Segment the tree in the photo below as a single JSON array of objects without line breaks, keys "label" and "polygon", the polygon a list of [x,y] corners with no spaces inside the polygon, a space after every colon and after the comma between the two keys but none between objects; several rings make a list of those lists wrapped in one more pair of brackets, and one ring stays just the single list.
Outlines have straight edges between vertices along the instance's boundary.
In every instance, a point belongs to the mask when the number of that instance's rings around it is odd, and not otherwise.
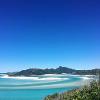
[{"label": "tree", "polygon": [[100,83],[100,69],[99,71],[99,85]]}]

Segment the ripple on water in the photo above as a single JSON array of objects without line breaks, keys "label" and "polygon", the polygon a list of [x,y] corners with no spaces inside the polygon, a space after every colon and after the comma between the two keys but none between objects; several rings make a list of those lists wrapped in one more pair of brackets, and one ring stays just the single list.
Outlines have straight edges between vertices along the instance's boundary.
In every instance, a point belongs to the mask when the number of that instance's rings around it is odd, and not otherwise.
[{"label": "ripple on water", "polygon": [[58,74],[60,75],[53,75],[55,76],[51,75],[46,75],[31,77],[10,77],[6,75],[2,76],[0,79],[0,89],[38,89],[53,88],[59,88],[71,86],[75,86],[79,85],[76,83],[78,82],[82,79],[81,78],[68,75],[64,75],[60,74],[62,75]]}]

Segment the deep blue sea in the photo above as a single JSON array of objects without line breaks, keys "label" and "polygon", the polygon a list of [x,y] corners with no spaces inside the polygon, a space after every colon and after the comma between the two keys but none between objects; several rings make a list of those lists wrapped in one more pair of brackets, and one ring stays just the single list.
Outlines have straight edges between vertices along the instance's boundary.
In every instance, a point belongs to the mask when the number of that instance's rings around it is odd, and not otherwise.
[{"label": "deep blue sea", "polygon": [[45,96],[55,93],[59,93],[70,90],[76,88],[80,87],[80,85],[76,83],[78,82],[79,83],[80,81],[80,84],[83,79],[77,76],[68,75],[64,74],[59,74],[61,75],[44,75],[40,76],[26,77],[9,77],[6,75],[1,75],[0,78],[0,100],[43,100]]}]

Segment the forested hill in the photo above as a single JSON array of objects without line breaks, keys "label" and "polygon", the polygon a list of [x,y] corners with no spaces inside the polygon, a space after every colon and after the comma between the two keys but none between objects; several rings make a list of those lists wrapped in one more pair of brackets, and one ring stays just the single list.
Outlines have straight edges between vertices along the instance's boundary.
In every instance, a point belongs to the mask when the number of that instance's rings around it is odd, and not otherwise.
[{"label": "forested hill", "polygon": [[51,74],[60,74],[64,73],[69,74],[73,74],[86,75],[90,74],[91,75],[96,75],[99,71],[100,73],[100,69],[84,70],[77,70],[65,67],[59,66],[58,68],[54,69],[55,68],[47,69],[42,69],[32,68],[20,71],[21,72],[7,73],[7,74],[11,76],[27,76],[38,75]]}]

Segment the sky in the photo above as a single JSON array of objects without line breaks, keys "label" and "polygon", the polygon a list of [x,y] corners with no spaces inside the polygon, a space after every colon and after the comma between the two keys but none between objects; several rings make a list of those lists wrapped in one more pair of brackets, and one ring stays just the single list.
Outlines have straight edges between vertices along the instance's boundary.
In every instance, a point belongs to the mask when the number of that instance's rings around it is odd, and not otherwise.
[{"label": "sky", "polygon": [[23,69],[32,68],[55,68],[59,66],[63,66],[76,69],[85,69],[100,68],[100,1],[98,0],[0,0],[0,72],[5,72],[18,71]]}]

